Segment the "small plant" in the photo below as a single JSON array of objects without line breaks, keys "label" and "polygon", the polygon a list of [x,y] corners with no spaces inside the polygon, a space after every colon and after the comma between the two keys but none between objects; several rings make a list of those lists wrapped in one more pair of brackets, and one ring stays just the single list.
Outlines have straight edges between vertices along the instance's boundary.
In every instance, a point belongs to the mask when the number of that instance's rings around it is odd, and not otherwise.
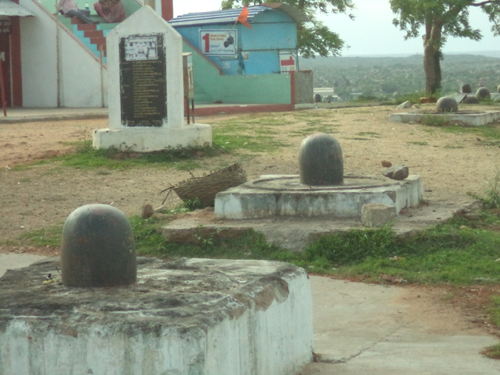
[{"label": "small plant", "polygon": [[205,248],[211,247],[214,246],[213,237],[214,236],[212,236],[205,238],[201,237],[203,236],[197,235],[195,234],[194,236],[202,247]]},{"label": "small plant", "polygon": [[496,344],[496,345],[491,346],[484,349],[481,353],[483,355],[490,358],[495,359],[500,359],[500,344]]},{"label": "small plant", "polygon": [[480,200],[484,208],[489,209],[496,209],[500,208],[500,170],[497,169],[497,172],[495,176],[491,182],[490,180],[490,189],[483,195],[470,194],[473,198]]},{"label": "small plant", "polygon": [[194,200],[187,199],[183,201],[182,206],[190,211],[193,211],[204,207],[199,199],[199,198],[192,199]]},{"label": "small plant", "polygon": [[214,236],[220,233],[221,229],[219,228],[218,227],[215,233],[211,232],[209,236],[204,237],[200,234],[195,234],[194,236],[197,241],[202,248],[206,249],[214,246]]},{"label": "small plant", "polygon": [[427,114],[422,117],[422,118],[420,122],[424,125],[430,126],[441,127],[448,125],[450,121],[449,122],[449,117],[446,115],[435,115]]}]

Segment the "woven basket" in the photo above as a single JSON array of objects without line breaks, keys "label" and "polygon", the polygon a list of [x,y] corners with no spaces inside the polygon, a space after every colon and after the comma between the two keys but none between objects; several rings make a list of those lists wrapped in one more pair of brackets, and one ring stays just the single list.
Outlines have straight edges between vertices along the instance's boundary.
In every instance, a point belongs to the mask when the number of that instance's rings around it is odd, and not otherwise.
[{"label": "woven basket", "polygon": [[192,201],[198,199],[203,207],[213,206],[216,194],[229,188],[234,187],[246,182],[246,173],[237,162],[224,168],[211,173],[202,177],[193,177],[183,181],[174,186],[173,189],[183,201],[191,200]]}]

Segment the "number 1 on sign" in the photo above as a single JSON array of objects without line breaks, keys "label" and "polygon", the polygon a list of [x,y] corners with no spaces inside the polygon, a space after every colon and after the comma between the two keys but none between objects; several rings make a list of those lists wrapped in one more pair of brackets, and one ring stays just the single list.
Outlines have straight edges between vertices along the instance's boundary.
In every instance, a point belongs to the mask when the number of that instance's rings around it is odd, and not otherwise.
[{"label": "number 1 on sign", "polygon": [[207,33],[201,38],[205,41],[205,53],[209,53],[210,49],[210,35],[211,34]]}]

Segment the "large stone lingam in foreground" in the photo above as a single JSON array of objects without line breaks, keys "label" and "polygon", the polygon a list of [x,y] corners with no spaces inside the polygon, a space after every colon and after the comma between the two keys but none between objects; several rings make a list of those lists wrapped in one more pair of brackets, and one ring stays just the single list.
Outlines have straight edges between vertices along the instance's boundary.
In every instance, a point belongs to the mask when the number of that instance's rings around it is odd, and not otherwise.
[{"label": "large stone lingam in foreground", "polygon": [[397,213],[404,208],[415,206],[423,199],[423,184],[420,176],[410,175],[404,180],[398,181],[382,176],[343,174],[343,166],[342,151],[338,142],[332,137],[323,133],[317,133],[303,140],[299,154],[300,175],[264,175],[257,179],[217,194],[215,201],[215,217],[221,219],[249,219],[284,216],[299,217],[361,218],[362,207],[366,204],[376,203],[394,207]]}]

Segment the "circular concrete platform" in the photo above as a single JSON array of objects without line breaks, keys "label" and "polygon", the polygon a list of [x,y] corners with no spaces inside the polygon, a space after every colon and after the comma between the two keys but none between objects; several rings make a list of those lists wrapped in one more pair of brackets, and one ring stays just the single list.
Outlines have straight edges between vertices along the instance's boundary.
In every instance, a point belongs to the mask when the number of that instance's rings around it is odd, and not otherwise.
[{"label": "circular concrete platform", "polygon": [[329,191],[358,190],[378,188],[393,186],[400,186],[399,181],[391,180],[382,176],[358,176],[352,175],[344,176],[344,181],[342,185],[326,186],[312,186],[301,184],[298,176],[289,176],[285,175],[281,176],[269,176],[261,176],[261,178],[242,184],[246,188],[253,189],[279,191],[305,191],[309,192],[314,191]]},{"label": "circular concrete platform", "polygon": [[383,176],[365,176],[345,175],[343,185],[327,186],[309,186],[301,184],[298,175],[264,175],[257,179],[216,194],[214,213],[217,219],[252,219],[285,216],[290,217],[307,217],[360,218],[362,208],[365,204],[376,203],[395,207],[398,214],[401,209],[418,205],[423,199],[423,184],[420,176],[412,175],[402,181],[392,180]]}]

